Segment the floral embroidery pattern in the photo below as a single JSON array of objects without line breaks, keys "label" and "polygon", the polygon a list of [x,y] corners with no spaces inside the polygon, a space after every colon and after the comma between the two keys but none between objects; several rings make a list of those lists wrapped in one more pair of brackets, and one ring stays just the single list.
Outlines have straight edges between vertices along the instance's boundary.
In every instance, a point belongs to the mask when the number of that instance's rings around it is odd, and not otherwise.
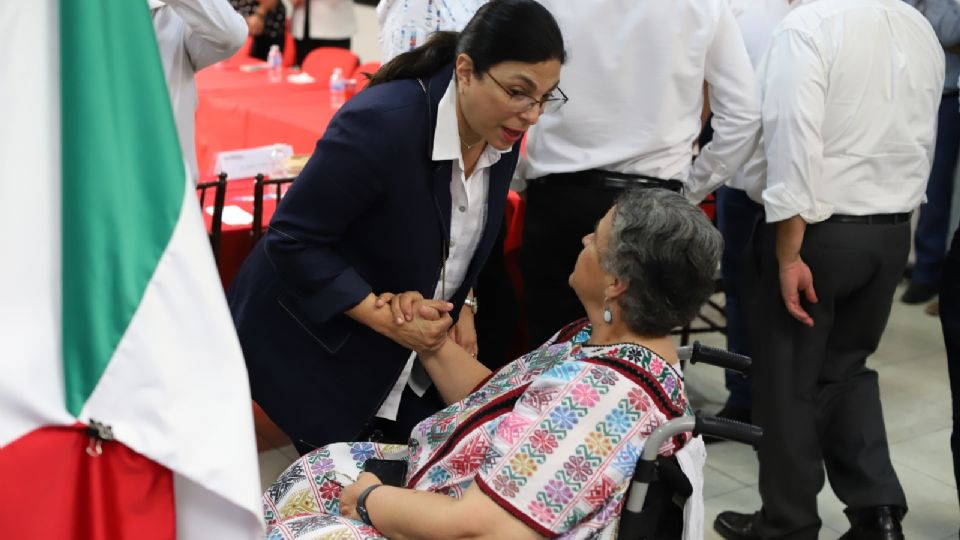
[{"label": "floral embroidery pattern", "polygon": [[[269,528],[266,537],[272,540],[300,538],[349,539],[381,538],[377,530],[339,516],[339,493],[356,478],[366,460],[374,457],[409,460],[408,480],[415,488],[460,498],[474,483],[544,536],[605,537],[614,530],[622,499],[647,436],[655,428],[681,412],[690,414],[679,373],[649,349],[634,345],[593,346],[588,343],[593,329],[581,322],[565,329],[552,341],[497,371],[473,394],[424,420],[414,429],[407,447],[369,443],[335,444],[312,452],[294,463],[263,496],[264,512]],[[659,450],[668,456],[685,442],[677,438]]]}]

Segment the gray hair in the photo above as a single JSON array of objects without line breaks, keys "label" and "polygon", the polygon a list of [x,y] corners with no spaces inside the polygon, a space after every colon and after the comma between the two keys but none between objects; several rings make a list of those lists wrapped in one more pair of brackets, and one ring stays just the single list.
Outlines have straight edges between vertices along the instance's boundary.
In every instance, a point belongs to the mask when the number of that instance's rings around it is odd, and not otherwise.
[{"label": "gray hair", "polygon": [[614,211],[608,246],[600,258],[601,264],[606,271],[629,283],[628,288],[618,301],[625,322],[632,331],[644,337],[662,336],[692,320],[715,288],[715,276],[723,245],[721,235],[700,210],[679,194],[663,189],[632,189],[625,192],[618,198]]}]

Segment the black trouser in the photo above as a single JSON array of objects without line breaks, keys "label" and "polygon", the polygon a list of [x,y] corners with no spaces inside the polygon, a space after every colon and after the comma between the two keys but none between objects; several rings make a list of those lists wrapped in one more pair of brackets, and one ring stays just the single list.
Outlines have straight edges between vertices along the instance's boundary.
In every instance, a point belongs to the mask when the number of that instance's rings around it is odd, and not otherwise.
[{"label": "black trouser", "polygon": [[501,226],[498,235],[485,264],[478,276],[475,291],[480,308],[475,318],[479,352],[478,359],[487,367],[494,371],[512,361],[518,334],[517,325],[519,320],[517,295],[507,270],[504,249],[507,228],[505,221]]},{"label": "black trouser", "polygon": [[939,312],[946,347],[947,361],[952,400],[953,427],[951,439],[955,477],[960,495],[960,228],[954,234],[950,249],[945,259],[943,268]]},{"label": "black trouser", "polygon": [[583,307],[567,282],[582,247],[582,238],[594,230],[596,224],[612,206],[621,190],[588,186],[579,187],[553,186],[548,184],[550,175],[539,182],[530,182],[527,189],[521,257],[521,269],[523,277],[523,297],[527,326],[527,350],[531,350],[541,345],[563,326],[586,316]]},{"label": "black trouser", "polygon": [[[726,187],[721,187],[715,192],[716,202],[717,226],[721,233],[724,241],[724,248],[721,261],[721,277],[725,297],[724,312],[726,320],[727,350],[747,356],[751,356],[748,334],[748,323],[744,307],[746,292],[744,288],[744,264],[748,264],[748,251],[758,220],[762,219],[763,207],[750,199],[743,190]],[[750,411],[752,401],[750,377],[733,370],[725,370],[725,386],[730,393],[724,406]]]},{"label": "black trouser", "polygon": [[818,303],[802,302],[814,321],[814,327],[803,326],[786,312],[780,292],[778,266],[775,255],[775,225],[759,224],[754,249],[758,280],[747,315],[757,331],[751,331],[753,350],[753,421],[764,427],[765,435],[759,449],[760,471],[759,487],[763,504],[757,527],[764,538],[816,538],[820,527],[816,498],[824,483],[824,464],[832,489],[850,511],[884,505],[906,508],[906,500],[890,459],[881,407],[877,373],[865,366],[866,359],[876,349],[888,319],[894,292],[906,264],[910,243],[910,227],[907,222],[894,225],[821,223],[807,227],[800,255],[811,270]]},{"label": "black trouser", "polygon": [[586,316],[584,309],[568,282],[582,247],[582,238],[593,231],[597,223],[611,207],[624,188],[661,188],[679,191],[683,184],[675,180],[663,180],[647,177],[629,178],[634,175],[592,170],[545,176],[528,182],[521,262],[524,292],[523,296],[527,327],[527,350],[531,350],[541,345],[563,326]]}]

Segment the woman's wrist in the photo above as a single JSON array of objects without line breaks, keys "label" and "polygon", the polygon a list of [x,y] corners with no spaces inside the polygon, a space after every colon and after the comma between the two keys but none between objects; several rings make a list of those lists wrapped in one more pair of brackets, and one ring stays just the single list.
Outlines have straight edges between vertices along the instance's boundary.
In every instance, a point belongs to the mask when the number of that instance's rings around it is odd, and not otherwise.
[{"label": "woman's wrist", "polygon": [[370,494],[376,489],[383,486],[383,484],[375,484],[366,488],[358,497],[356,505],[357,513],[365,524],[372,526],[374,526],[371,520],[368,509],[366,507],[367,500]]}]

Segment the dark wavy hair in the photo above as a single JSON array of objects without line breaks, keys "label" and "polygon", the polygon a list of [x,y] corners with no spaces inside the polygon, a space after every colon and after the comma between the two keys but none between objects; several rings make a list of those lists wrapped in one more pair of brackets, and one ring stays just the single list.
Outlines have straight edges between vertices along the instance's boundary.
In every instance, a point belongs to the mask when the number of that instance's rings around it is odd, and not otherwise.
[{"label": "dark wavy hair", "polygon": [[410,51],[397,56],[385,64],[371,77],[368,87],[399,79],[421,78],[429,76],[454,60],[460,53],[465,53],[473,60],[475,73],[482,74],[492,66],[505,61],[516,61],[526,63],[536,63],[556,59],[562,64],[566,59],[562,34],[556,21],[546,8],[534,0],[492,0],[479,9],[459,34],[455,32],[436,32],[422,45]]}]

